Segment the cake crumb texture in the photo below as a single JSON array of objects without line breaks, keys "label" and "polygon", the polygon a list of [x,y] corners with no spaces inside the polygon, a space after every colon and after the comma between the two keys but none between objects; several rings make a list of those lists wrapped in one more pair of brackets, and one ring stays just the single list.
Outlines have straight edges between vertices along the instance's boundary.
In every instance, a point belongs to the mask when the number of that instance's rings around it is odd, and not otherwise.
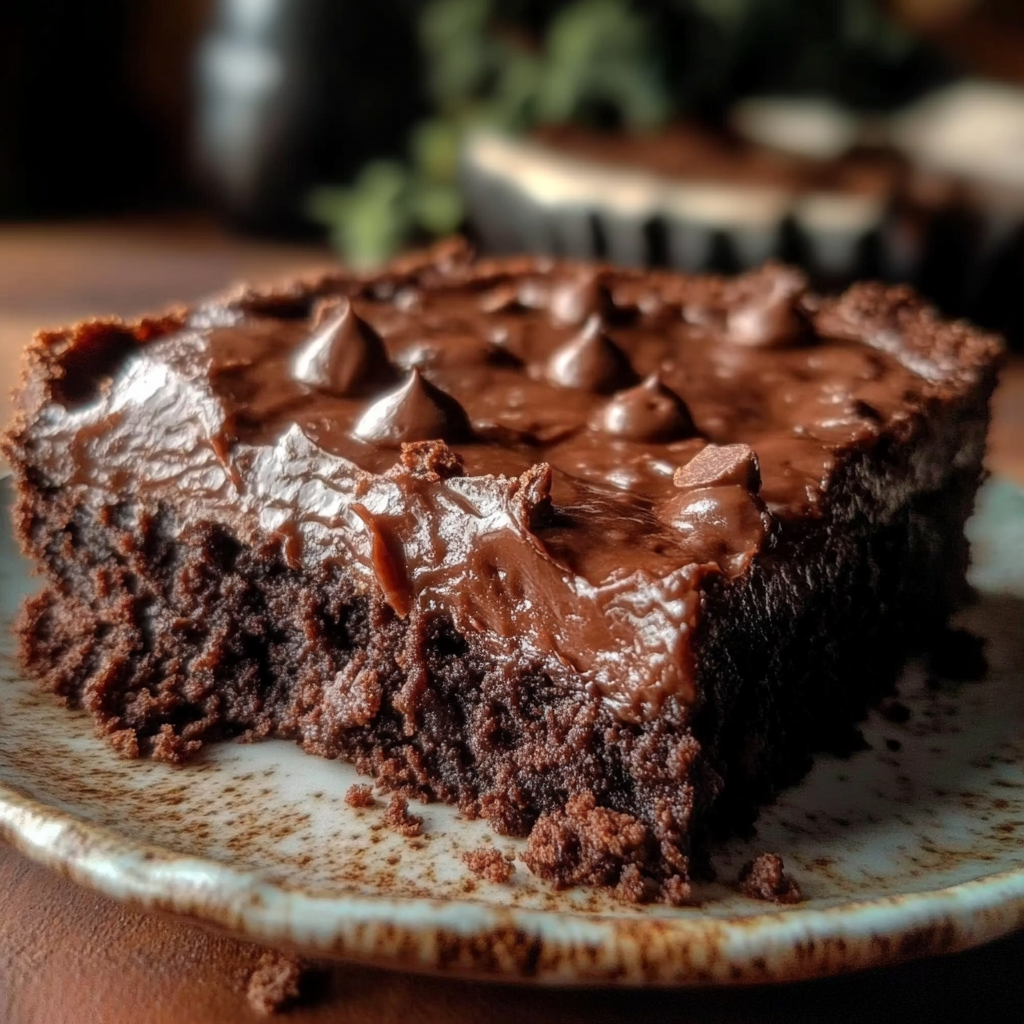
[{"label": "cake crumb texture", "polygon": [[423,818],[408,812],[408,800],[396,793],[391,799],[384,813],[383,822],[386,827],[406,837],[412,838],[422,834]]},{"label": "cake crumb texture", "polygon": [[799,885],[785,872],[783,859],[775,853],[763,853],[742,867],[739,874],[739,880],[742,893],[751,898],[781,904],[791,904],[799,902],[804,898]]},{"label": "cake crumb texture", "polygon": [[464,852],[461,857],[470,870],[476,875],[488,881],[498,884],[504,884],[509,882],[514,872],[513,861],[493,846],[483,846],[476,849]]},{"label": "cake crumb texture", "polygon": [[364,784],[354,784],[347,789],[345,796],[345,803],[349,806],[355,808],[367,808],[373,806],[375,802],[371,786]]},{"label": "cake crumb texture", "polygon": [[532,830],[523,859],[533,873],[551,882],[559,889],[582,885],[610,887],[623,902],[638,903],[659,898],[674,905],[685,901],[691,893],[686,877],[674,874],[659,880],[646,874],[644,868],[657,868],[661,853],[650,832],[634,816],[598,806],[594,794],[589,792],[570,797],[564,808],[543,815]]},{"label": "cake crumb texture", "polygon": [[249,979],[246,995],[250,1006],[258,1013],[269,1016],[284,1010],[298,1000],[305,966],[303,961],[291,955],[269,949],[262,955]]}]

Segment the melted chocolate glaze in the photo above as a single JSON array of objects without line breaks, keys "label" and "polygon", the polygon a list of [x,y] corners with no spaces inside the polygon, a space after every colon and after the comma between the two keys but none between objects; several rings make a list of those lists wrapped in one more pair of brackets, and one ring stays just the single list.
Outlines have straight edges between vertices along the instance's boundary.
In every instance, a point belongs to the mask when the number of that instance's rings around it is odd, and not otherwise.
[{"label": "melted chocolate glaze", "polygon": [[249,293],[135,325],[97,322],[40,337],[7,452],[45,468],[47,487],[85,489],[100,507],[126,491],[170,507],[179,523],[218,522],[243,542],[278,538],[292,566],[342,565],[403,617],[437,610],[498,653],[514,649],[576,675],[626,717],[650,716],[669,695],[684,705],[696,698],[692,644],[707,580],[729,580],[799,540],[814,519],[837,514],[832,487],[865,453],[921,429],[933,403],[967,393],[992,371],[999,347],[991,337],[938,319],[907,290],[862,284],[836,299],[810,295],[798,273],[774,265],[737,280],[625,271],[536,260],[477,261],[456,247],[399,262],[375,278],[332,274],[276,292]]}]

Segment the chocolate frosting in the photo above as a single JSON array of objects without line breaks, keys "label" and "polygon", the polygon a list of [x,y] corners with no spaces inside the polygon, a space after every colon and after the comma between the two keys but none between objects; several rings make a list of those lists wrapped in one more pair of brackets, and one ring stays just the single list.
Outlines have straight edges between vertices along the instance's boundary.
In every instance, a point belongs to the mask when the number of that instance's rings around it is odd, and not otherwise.
[{"label": "chocolate frosting", "polygon": [[[624,271],[532,260],[478,261],[455,248],[407,259],[372,278],[333,274],[284,289],[213,302],[189,313],[132,325],[96,322],[39,339],[36,358],[51,362],[47,385],[22,392],[23,416],[33,418],[34,464],[48,466],[50,486],[86,488],[93,507],[115,506],[134,493],[162,503],[183,527],[202,520],[223,523],[244,543],[277,539],[294,567],[340,564],[362,588],[378,588],[398,616],[443,614],[503,655],[531,661],[561,684],[590,686],[626,716],[647,714],[669,696],[684,703],[695,700],[692,637],[699,624],[702,588],[710,577],[728,580],[780,545],[798,543],[807,520],[833,514],[829,498],[864,450],[908,428],[937,393],[963,388],[991,355],[991,338],[939,320],[906,292],[863,285],[834,300],[805,295],[800,275],[777,266],[734,280]],[[404,379],[382,383],[391,367],[409,368]]]},{"label": "chocolate frosting", "polygon": [[737,485],[723,485],[689,490],[668,500],[661,508],[662,517],[682,534],[685,547],[692,558],[713,562],[727,575],[736,575],[746,569],[752,559],[762,547],[772,527],[772,519],[762,503],[745,487]]}]

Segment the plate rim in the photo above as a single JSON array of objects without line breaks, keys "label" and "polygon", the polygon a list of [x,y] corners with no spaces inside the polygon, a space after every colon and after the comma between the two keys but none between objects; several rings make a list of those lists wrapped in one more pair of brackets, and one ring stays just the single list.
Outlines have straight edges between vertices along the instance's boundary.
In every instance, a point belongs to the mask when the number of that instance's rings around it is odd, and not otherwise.
[{"label": "plate rim", "polygon": [[[173,914],[256,943],[288,947],[313,955],[408,971],[565,986],[601,985],[667,987],[741,986],[807,980],[972,948],[1024,927],[1024,866],[937,889],[844,902],[824,908],[781,907],[743,918],[684,916],[637,917],[494,906],[470,900],[362,896],[326,897],[307,894],[259,877],[261,873],[131,840],[111,829],[39,801],[11,785],[0,783],[0,837],[31,860],[127,906]],[[291,913],[280,913],[282,903],[292,903]]]}]

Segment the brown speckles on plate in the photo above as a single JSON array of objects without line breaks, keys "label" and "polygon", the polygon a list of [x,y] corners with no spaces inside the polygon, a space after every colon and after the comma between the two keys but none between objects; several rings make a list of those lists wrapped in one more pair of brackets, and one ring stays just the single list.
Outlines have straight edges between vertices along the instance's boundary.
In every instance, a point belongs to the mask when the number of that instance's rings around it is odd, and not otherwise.
[{"label": "brown speckles on plate", "polygon": [[[742,984],[816,976],[971,945],[1024,924],[1024,605],[1019,596],[985,596],[963,623],[988,638],[989,677],[981,682],[929,684],[924,670],[907,671],[896,698],[910,714],[872,714],[862,727],[870,747],[842,760],[823,756],[806,780],[761,814],[755,836],[717,846],[713,857],[721,882],[697,884],[687,907],[623,905],[594,890],[553,891],[525,869],[522,842],[496,837],[482,821],[465,820],[450,806],[412,804],[407,813],[424,818],[420,837],[405,837],[383,826],[386,798],[367,808],[348,806],[345,792],[367,783],[350,766],[309,756],[285,742],[219,745],[185,768],[122,759],[96,738],[87,716],[63,709],[24,681],[11,660],[5,623],[0,649],[0,837],[78,880],[122,899],[209,922],[251,939],[329,955],[414,969],[522,978],[560,984]],[[739,895],[734,881],[742,865],[765,850],[777,851],[804,892],[803,903],[775,908]],[[18,594],[31,585],[0,529],[0,613],[9,616]],[[491,847],[516,868],[505,883],[470,874],[465,856]],[[1001,562],[1017,557],[1024,581],[1024,551],[1002,549]],[[999,522],[987,524],[988,547],[999,532]]]}]

